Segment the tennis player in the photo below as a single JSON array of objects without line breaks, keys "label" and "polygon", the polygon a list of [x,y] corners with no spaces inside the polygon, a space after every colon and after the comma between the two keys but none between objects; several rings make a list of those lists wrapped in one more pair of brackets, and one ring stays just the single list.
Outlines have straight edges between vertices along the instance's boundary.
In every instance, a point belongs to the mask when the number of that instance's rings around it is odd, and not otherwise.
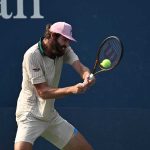
[{"label": "tennis player", "polygon": [[[43,38],[40,39],[40,41],[27,50],[24,56],[22,65],[23,75],[22,88],[18,99],[16,113],[16,119],[18,127],[16,135],[14,149],[17,150],[32,150],[32,147],[36,139],[41,136],[51,143],[55,145],[58,149],[69,150],[92,150],[91,146],[76,128],[60,116],[56,110],[54,106],[55,99],[58,99],[65,96],[72,94],[76,94],[84,92],[94,83],[94,80],[88,80],[90,73],[89,69],[83,65],[80,61],[78,57],[69,45],[70,41],[76,41],[72,36],[72,28],[70,24],[63,22],[57,22],[53,24],[46,26],[46,30]],[[82,78],[84,82],[73,85],[68,87],[60,88],[58,86],[61,74],[62,67],[64,63],[70,64],[79,74]]]}]

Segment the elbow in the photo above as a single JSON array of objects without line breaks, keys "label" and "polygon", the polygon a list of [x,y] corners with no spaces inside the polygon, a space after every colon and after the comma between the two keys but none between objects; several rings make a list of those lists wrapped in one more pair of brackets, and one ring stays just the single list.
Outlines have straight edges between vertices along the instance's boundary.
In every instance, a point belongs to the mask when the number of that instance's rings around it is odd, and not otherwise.
[{"label": "elbow", "polygon": [[53,98],[52,97],[51,90],[48,86],[47,83],[41,83],[39,84],[35,84],[34,87],[35,85],[35,90],[38,96],[44,100],[49,99]]},{"label": "elbow", "polygon": [[38,91],[38,96],[44,100],[48,99],[46,92],[47,91],[45,91],[41,90],[43,91]]},{"label": "elbow", "polygon": [[50,91],[44,90],[40,90],[42,91],[38,91],[38,93],[39,97],[43,99],[44,100],[50,99],[54,99],[55,97]]}]

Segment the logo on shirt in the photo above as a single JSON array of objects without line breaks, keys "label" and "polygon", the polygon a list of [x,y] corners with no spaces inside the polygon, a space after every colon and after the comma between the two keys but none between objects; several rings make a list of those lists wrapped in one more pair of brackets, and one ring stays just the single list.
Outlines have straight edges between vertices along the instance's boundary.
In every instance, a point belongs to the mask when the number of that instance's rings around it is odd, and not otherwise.
[{"label": "logo on shirt", "polygon": [[41,68],[33,68],[33,71],[38,72],[40,69]]}]

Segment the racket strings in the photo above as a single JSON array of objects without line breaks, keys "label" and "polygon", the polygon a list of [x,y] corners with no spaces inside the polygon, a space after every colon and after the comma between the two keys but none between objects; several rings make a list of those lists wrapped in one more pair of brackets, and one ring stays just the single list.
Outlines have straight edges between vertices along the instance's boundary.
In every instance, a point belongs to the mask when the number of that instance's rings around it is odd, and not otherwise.
[{"label": "racket strings", "polygon": [[110,60],[112,65],[110,66],[113,67],[118,63],[118,62],[120,58],[121,54],[121,50],[122,48],[120,42],[116,39],[109,39],[111,40],[107,40],[103,45],[101,48],[101,51],[99,55],[99,60],[101,63],[104,59],[108,59]]}]

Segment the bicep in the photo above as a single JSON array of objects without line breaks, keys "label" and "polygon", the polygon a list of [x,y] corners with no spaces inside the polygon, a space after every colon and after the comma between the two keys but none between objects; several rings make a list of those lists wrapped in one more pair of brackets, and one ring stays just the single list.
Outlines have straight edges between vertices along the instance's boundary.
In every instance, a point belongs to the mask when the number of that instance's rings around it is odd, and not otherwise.
[{"label": "bicep", "polygon": [[43,70],[40,63],[40,59],[37,55],[31,54],[29,54],[25,56],[24,59],[23,65],[25,69],[27,74],[28,74],[29,78],[29,79],[32,83],[33,84],[41,83],[46,81]]}]

